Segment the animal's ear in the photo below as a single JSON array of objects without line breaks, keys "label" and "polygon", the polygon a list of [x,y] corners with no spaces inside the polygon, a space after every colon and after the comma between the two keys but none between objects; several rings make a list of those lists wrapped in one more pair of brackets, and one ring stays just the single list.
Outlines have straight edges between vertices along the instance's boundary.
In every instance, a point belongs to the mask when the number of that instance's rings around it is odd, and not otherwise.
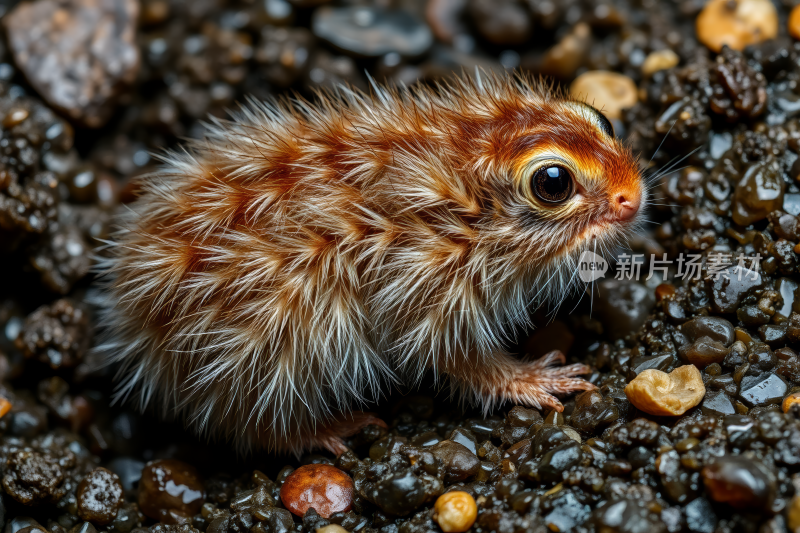
[{"label": "animal's ear", "polygon": [[587,103],[578,101],[575,101],[568,104],[577,112],[594,123],[598,129],[608,136],[613,138],[615,135],[613,126],[609,119],[593,106]]}]

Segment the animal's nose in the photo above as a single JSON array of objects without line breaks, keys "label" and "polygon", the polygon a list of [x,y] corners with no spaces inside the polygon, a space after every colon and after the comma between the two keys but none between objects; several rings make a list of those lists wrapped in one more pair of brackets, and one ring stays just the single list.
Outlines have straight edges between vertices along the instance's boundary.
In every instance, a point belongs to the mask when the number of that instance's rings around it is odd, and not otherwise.
[{"label": "animal's nose", "polygon": [[631,192],[624,192],[616,194],[613,208],[616,214],[616,218],[621,221],[626,221],[635,217],[639,209],[641,196],[639,193]]}]

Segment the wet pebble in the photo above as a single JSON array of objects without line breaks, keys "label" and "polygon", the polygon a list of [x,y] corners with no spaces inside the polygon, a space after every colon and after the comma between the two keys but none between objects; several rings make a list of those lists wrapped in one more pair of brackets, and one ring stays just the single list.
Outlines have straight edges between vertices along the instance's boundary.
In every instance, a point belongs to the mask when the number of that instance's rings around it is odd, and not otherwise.
[{"label": "wet pebble", "polygon": [[348,511],[352,507],[354,488],[353,480],[341,470],[332,466],[323,464],[303,465],[288,476],[281,487],[280,494],[281,501],[294,515],[303,516],[311,507],[322,517],[327,518],[335,513]]},{"label": "wet pebble", "polygon": [[187,463],[173,459],[164,459],[149,462],[143,470],[139,486],[138,504],[143,513],[147,516],[156,520],[164,522],[172,521],[170,511],[176,511],[190,515],[198,513],[205,498],[205,493],[203,485],[195,468]]},{"label": "wet pebble", "polygon": [[123,501],[123,493],[120,481],[116,474],[104,468],[96,468],[85,477],[78,486],[77,492],[78,516],[97,525],[105,525],[113,521]]},{"label": "wet pebble", "polygon": [[786,394],[788,389],[787,384],[776,374],[766,372],[757,376],[745,376],[741,383],[739,396],[748,406],[755,407],[776,404],[780,403]]},{"label": "wet pebble", "polygon": [[328,42],[340,50],[357,56],[368,57],[379,57],[391,53],[396,53],[402,56],[420,56],[430,48],[433,43],[433,34],[424,22],[407,10],[387,10],[379,7],[361,6],[333,7],[325,6],[314,11],[312,26],[314,34],[319,38]]},{"label": "wet pebble", "polygon": [[776,484],[773,477],[759,461],[741,456],[727,455],[716,460],[702,470],[703,481],[711,498],[716,501],[726,503],[736,508],[753,508],[769,512],[776,494]]}]

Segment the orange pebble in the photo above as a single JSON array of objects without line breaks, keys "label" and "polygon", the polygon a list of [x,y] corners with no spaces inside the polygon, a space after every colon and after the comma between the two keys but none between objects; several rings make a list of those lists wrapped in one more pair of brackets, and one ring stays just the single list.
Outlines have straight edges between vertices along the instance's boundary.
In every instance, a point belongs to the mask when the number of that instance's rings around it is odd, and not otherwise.
[{"label": "orange pebble", "polygon": [[326,519],[336,512],[345,512],[351,509],[353,500],[354,486],[353,480],[343,471],[330,465],[320,464],[303,465],[290,474],[283,483],[280,492],[280,498],[286,508],[296,515],[302,517],[308,509],[314,508],[319,515]]},{"label": "orange pebble", "polygon": [[783,400],[782,405],[782,409],[784,413],[788,412],[792,405],[800,402],[800,392],[796,392],[789,395]]},{"label": "orange pebble", "polygon": [[788,20],[788,31],[791,36],[795,39],[800,40],[800,5],[796,5],[791,11]]},{"label": "orange pebble", "polygon": [[7,399],[3,398],[0,397],[0,419],[4,416],[9,412],[12,407],[12,405]]}]

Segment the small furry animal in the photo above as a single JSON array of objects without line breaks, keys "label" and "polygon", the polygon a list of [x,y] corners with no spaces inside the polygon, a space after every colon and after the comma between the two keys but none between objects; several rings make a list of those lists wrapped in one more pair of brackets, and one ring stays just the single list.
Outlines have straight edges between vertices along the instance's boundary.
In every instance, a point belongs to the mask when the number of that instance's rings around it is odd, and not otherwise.
[{"label": "small furry animal", "polygon": [[186,151],[167,154],[160,168],[141,182],[141,194],[122,218],[102,266],[105,337],[100,348],[120,369],[120,396],[136,395],[141,409],[155,401],[167,413],[183,417],[199,434],[224,435],[242,451],[267,450],[296,452],[320,446],[338,454],[346,449],[343,439],[379,419],[355,409],[380,396],[382,388],[394,382],[415,383],[427,371],[448,378],[456,394],[487,409],[506,400],[539,408],[563,408],[553,394],[595,388],[576,376],[589,371],[585,365],[553,366],[565,357],[556,351],[535,362],[514,359],[504,348],[510,330],[529,326],[531,307],[562,299],[575,278],[577,257],[584,249],[604,250],[634,229],[647,192],[635,157],[615,138],[609,121],[595,109],[525,76],[491,76],[476,74],[430,88],[392,89],[373,85],[369,95],[346,87],[320,96],[316,105],[303,100],[247,104],[229,121],[213,120],[204,138],[190,142]]}]

